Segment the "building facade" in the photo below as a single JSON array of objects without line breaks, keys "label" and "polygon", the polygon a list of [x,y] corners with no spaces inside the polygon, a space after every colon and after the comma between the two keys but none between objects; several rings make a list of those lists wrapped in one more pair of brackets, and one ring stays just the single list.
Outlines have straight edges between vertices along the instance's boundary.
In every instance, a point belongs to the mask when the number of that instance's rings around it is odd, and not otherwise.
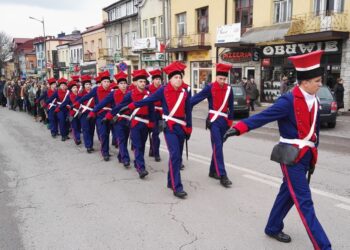
[{"label": "building facade", "polygon": [[132,51],[132,44],[139,36],[138,9],[136,6],[138,2],[137,0],[121,0],[103,9],[105,16],[104,25],[106,33],[106,46],[101,49],[100,57],[106,60],[111,74],[117,73],[119,63],[124,63],[128,65],[128,74],[130,75],[131,71],[139,68],[139,55]]},{"label": "building facade", "polygon": [[215,75],[216,51],[215,47],[216,39],[216,32],[218,27],[229,23],[233,23],[233,8],[234,1],[221,1],[199,0],[188,1],[184,0],[178,0],[176,1],[171,1],[170,11],[171,15],[170,21],[171,25],[171,38],[166,47],[167,53],[170,53],[171,60],[178,60],[184,62],[187,66],[184,79],[186,83],[190,83],[193,93],[197,93],[207,84],[213,81]]},{"label": "building facade", "polygon": [[68,79],[69,75],[70,67],[69,68],[70,62],[70,57],[69,48],[69,44],[67,43],[60,45],[57,46],[58,61],[59,73],[60,78],[63,77]]},{"label": "building facade", "polygon": [[132,50],[140,55],[140,66],[145,69],[150,70],[157,69],[165,66],[166,62],[165,46],[166,42],[170,35],[170,27],[166,27],[165,24],[169,19],[169,1],[159,0],[144,0],[139,2],[138,6],[139,14],[140,38],[135,40],[132,46]]},{"label": "building facade", "polygon": [[105,29],[102,23],[94,26],[89,27],[82,33],[83,51],[83,62],[81,66],[81,71],[80,71],[82,75],[88,74],[92,76],[96,76],[98,72],[104,71],[106,69],[110,69],[107,66],[107,61],[100,52],[102,52],[100,49],[106,48],[106,36]]}]

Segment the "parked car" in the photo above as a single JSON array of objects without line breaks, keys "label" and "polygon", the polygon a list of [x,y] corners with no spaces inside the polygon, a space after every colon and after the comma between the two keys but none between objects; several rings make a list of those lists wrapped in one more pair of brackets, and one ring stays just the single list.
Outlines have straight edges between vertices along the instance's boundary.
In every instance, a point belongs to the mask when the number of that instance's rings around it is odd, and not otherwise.
[{"label": "parked car", "polygon": [[234,98],[234,115],[240,115],[245,118],[248,117],[249,117],[249,105],[247,101],[247,96],[244,87],[240,84],[233,84],[235,85],[231,85],[233,90]]},{"label": "parked car", "polygon": [[[335,98],[328,86],[324,85],[319,89],[317,93],[318,99],[319,97],[321,107],[320,112],[320,119],[321,125],[326,125],[330,128],[335,128],[336,124],[337,110],[337,104],[335,100]],[[292,86],[289,90],[291,92],[294,86]]]},{"label": "parked car", "polygon": [[336,126],[337,108],[337,104],[331,90],[325,85],[321,87],[317,93],[317,95],[320,100],[321,109],[320,112],[320,120],[321,124],[327,124],[329,128],[333,128]]}]

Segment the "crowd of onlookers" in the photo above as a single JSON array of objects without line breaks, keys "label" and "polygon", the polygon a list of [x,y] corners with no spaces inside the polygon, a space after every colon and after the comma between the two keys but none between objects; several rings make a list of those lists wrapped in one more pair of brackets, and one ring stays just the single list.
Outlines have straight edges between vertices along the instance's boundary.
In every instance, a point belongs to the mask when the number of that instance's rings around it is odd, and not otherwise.
[{"label": "crowd of onlookers", "polygon": [[1,77],[0,82],[0,105],[3,107],[7,107],[11,110],[17,110],[25,112],[32,115],[36,121],[47,123],[44,109],[40,105],[36,104],[36,99],[39,98],[43,91],[46,91],[46,87],[45,83],[32,78],[28,79],[17,79],[7,80],[3,77]]}]

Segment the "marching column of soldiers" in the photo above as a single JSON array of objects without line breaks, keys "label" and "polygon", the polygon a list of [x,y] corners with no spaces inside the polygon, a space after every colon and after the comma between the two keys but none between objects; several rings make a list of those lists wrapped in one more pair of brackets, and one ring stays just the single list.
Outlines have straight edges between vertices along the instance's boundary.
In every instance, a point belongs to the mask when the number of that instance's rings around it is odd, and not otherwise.
[{"label": "marching column of soldiers", "polygon": [[[132,83],[128,85],[128,75],[122,71],[113,76],[117,82],[113,82],[108,71],[102,72],[95,78],[96,86],[92,87],[92,79],[90,75],[75,76],[69,81],[63,78],[57,80],[53,78],[47,80],[48,90],[37,99],[46,110],[51,136],[54,138],[60,135],[62,141],[67,141],[70,129],[76,146],[84,143],[87,153],[94,152],[94,135],[96,129],[101,155],[105,162],[110,160],[110,136],[113,144],[118,150],[117,161],[127,168],[133,165],[141,180],[149,174],[146,167],[145,156],[146,143],[149,138],[150,145],[148,154],[157,162],[161,161],[160,152],[160,133],[164,133],[165,143],[169,154],[167,184],[175,196],[182,199],[188,196],[182,183],[180,170],[184,168],[182,154],[192,133],[192,108],[206,98],[208,102],[208,114],[205,127],[210,130],[210,139],[212,147],[212,157],[209,166],[209,177],[219,180],[220,184],[227,188],[232,186],[232,182],[228,177],[225,167],[223,150],[224,142],[231,136],[238,136],[272,121],[278,121],[281,141],[274,148],[270,159],[280,163],[283,176],[283,181],[266,226],[265,234],[281,242],[287,243],[291,241],[291,237],[283,232],[283,221],[291,207],[295,205],[311,241],[315,249],[331,249],[331,245],[315,213],[309,185],[310,177],[316,166],[319,131],[319,101],[315,95],[322,83],[322,70],[320,62],[323,51],[316,51],[304,55],[289,57],[296,69],[298,84],[291,92],[280,97],[272,106],[260,113],[233,124],[234,98],[232,89],[227,82],[232,66],[220,63],[216,65],[216,80],[192,97],[190,86],[183,81],[185,65],[177,61],[172,63],[160,70],[147,71],[143,69],[132,71]],[[129,139],[134,160],[131,164],[128,146]],[[167,74],[168,82],[163,82],[162,74]],[[148,77],[152,77],[152,83],[148,82]]]}]

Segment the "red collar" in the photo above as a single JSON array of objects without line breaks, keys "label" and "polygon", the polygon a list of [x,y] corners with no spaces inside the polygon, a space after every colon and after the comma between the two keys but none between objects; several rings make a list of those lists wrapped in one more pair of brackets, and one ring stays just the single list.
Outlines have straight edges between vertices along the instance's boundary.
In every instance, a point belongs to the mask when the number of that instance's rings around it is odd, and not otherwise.
[{"label": "red collar", "polygon": [[224,84],[223,86],[219,86],[221,85],[216,81],[212,83],[212,88],[215,90],[219,90],[219,91],[221,90],[226,91],[228,87],[228,84]]},{"label": "red collar", "polygon": [[171,84],[170,82],[169,82],[166,87],[168,91],[178,92],[182,92],[183,87],[184,89],[183,85],[176,90]]}]

